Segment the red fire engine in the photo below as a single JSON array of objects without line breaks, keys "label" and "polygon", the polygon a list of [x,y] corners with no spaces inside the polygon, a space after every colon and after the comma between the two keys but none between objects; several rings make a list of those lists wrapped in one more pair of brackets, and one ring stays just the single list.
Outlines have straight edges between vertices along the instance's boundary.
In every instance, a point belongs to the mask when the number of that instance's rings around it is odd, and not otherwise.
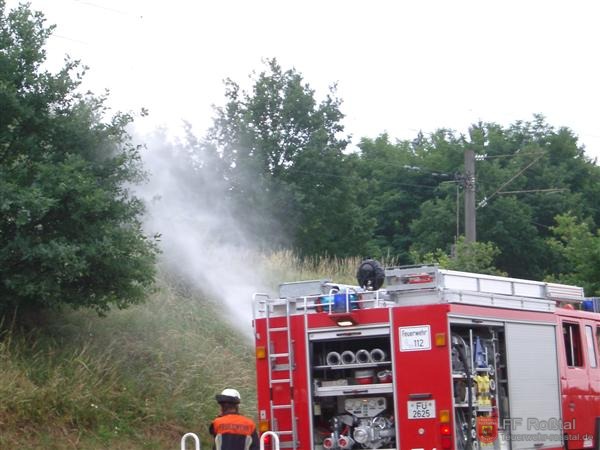
[{"label": "red fire engine", "polygon": [[[259,425],[260,432],[271,430],[279,435],[282,448],[305,450],[390,449],[409,450],[470,450],[573,449],[598,448],[596,425],[600,416],[600,314],[579,310],[584,295],[580,287],[445,270],[430,265],[382,269],[372,260],[362,264],[370,275],[358,282],[363,287],[338,284],[323,280],[281,284],[278,298],[256,293],[254,301]],[[386,289],[379,289],[385,277]]]}]

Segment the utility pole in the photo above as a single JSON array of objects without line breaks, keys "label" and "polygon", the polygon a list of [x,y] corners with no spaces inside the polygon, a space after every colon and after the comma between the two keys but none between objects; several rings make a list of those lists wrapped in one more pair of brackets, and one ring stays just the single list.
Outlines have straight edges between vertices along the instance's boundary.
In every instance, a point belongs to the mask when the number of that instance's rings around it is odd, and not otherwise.
[{"label": "utility pole", "polygon": [[465,166],[464,182],[465,194],[464,192],[465,212],[465,241],[468,243],[476,241],[476,216],[475,193],[476,186],[475,171],[475,154],[473,150],[465,150],[464,155],[464,168]]}]

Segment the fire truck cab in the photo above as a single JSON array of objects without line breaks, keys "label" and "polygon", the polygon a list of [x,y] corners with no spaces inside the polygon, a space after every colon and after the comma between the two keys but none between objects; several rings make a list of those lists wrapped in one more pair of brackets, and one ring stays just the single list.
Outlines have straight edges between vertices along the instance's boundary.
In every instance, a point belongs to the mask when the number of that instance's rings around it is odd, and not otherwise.
[{"label": "fire truck cab", "polygon": [[463,450],[580,449],[597,447],[596,424],[600,415],[600,377],[599,358],[600,314],[578,310],[584,294],[580,287],[445,270],[432,266],[410,266],[385,269],[386,289],[372,290],[322,280],[282,284],[277,298],[257,293],[254,300],[259,431],[274,431],[279,435],[281,448],[309,450],[384,449],[413,450]]}]

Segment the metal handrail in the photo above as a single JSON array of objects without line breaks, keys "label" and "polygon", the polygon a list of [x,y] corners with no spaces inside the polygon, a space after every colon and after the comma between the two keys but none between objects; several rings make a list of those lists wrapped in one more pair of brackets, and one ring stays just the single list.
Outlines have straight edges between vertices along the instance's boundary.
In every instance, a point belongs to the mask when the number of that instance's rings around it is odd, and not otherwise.
[{"label": "metal handrail", "polygon": [[254,293],[251,300],[256,301],[258,297],[264,297],[268,299],[270,298],[270,295],[267,293]]},{"label": "metal handrail", "polygon": [[260,440],[260,450],[265,450],[265,438],[267,435],[272,436],[274,440],[273,443],[272,450],[280,450],[280,446],[279,437],[275,432],[271,431],[266,431],[261,435]]},{"label": "metal handrail", "polygon": [[194,433],[190,432],[191,433],[187,433],[182,437],[181,442],[181,450],[186,450],[186,443],[187,439],[191,437],[194,440],[195,444],[195,450],[200,450],[200,441],[198,436]]},{"label": "metal handrail", "polygon": [[[382,306],[382,302],[385,298],[386,290],[382,289],[376,291],[366,292],[361,292],[357,290],[351,291],[347,288],[345,292],[337,292],[346,295],[346,312],[353,312],[351,305],[363,305],[362,308],[370,309]],[[284,298],[271,298],[268,294],[260,293],[255,293],[252,298],[255,306],[253,309],[253,319],[255,320],[259,317],[271,316],[268,311],[264,311],[261,315],[256,306],[264,304],[264,308],[268,308],[273,305],[280,305],[289,304],[290,299]],[[332,303],[322,304],[313,304],[311,301],[322,298],[324,294],[314,294],[306,296],[299,296],[291,300],[299,301],[300,305],[297,310],[304,314],[308,314],[320,307],[330,314],[334,312]],[[363,293],[375,294],[372,298],[352,300],[350,305],[349,295]],[[278,313],[276,316],[280,316]]]},{"label": "metal handrail", "polygon": [[[257,337],[255,324],[257,317],[257,313],[259,313],[259,311],[257,311],[259,303],[264,303],[265,305],[265,309],[269,307],[267,303],[269,298],[269,294],[263,293],[254,293],[252,297],[252,316],[253,321],[252,321],[254,332],[254,336],[256,340]],[[262,297],[266,300],[264,300],[260,302],[257,301],[259,297]]]}]

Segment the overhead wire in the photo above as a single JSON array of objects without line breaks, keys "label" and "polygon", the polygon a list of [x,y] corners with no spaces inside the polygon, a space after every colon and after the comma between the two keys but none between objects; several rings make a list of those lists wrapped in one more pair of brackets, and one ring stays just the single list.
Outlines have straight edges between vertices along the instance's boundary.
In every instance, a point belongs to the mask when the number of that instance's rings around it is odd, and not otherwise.
[{"label": "overhead wire", "polygon": [[91,45],[87,42],[65,36],[60,34],[54,33],[50,36],[53,37],[54,37],[81,44],[88,46]]},{"label": "overhead wire", "polygon": [[[489,159],[502,158],[511,158],[526,155],[533,155],[538,153],[537,151],[529,152],[525,153],[525,152],[521,153],[518,151],[516,152],[511,154],[489,155],[476,155],[476,160],[479,161],[484,161]],[[482,156],[479,159],[478,156]]]},{"label": "overhead wire", "polygon": [[570,189],[564,188],[548,188],[544,189],[532,189],[526,190],[508,191],[504,191],[498,192],[498,195],[508,195],[524,193],[536,193],[540,192],[545,193],[550,193],[567,191]]},{"label": "overhead wire", "polygon": [[[299,170],[295,169],[294,172],[299,173],[311,174],[318,175],[326,177],[330,177],[344,179],[344,178],[348,179],[355,178],[354,176],[345,175],[333,174],[329,172],[323,172],[303,170]],[[398,182],[390,182],[377,180],[381,183],[387,185],[402,186],[413,187],[431,189],[433,190],[438,189],[439,185],[434,186],[428,185]],[[448,180],[442,182],[453,182],[455,181]]]},{"label": "overhead wire", "polygon": [[546,154],[542,153],[523,168],[512,177],[504,183],[493,193],[489,197],[485,197],[477,206],[476,209],[486,206],[488,202],[500,192],[501,192],[503,188],[509,184],[517,178]]},{"label": "overhead wire", "polygon": [[[88,1],[84,0],[69,0],[74,3],[80,6],[99,9],[116,14],[133,18],[140,20],[144,18],[140,13],[140,15],[130,12],[111,7]],[[78,39],[63,35],[63,34],[53,32],[50,37],[54,37],[72,42],[84,45],[93,47],[98,45]]]},{"label": "overhead wire", "polygon": [[[87,6],[108,11],[111,12],[127,16],[137,17],[139,17],[134,14],[129,12],[117,9],[112,7],[108,7],[104,5],[101,5],[96,3],[83,0],[71,0],[74,1],[74,2],[83,6]],[[143,16],[139,16],[140,19]]]}]

